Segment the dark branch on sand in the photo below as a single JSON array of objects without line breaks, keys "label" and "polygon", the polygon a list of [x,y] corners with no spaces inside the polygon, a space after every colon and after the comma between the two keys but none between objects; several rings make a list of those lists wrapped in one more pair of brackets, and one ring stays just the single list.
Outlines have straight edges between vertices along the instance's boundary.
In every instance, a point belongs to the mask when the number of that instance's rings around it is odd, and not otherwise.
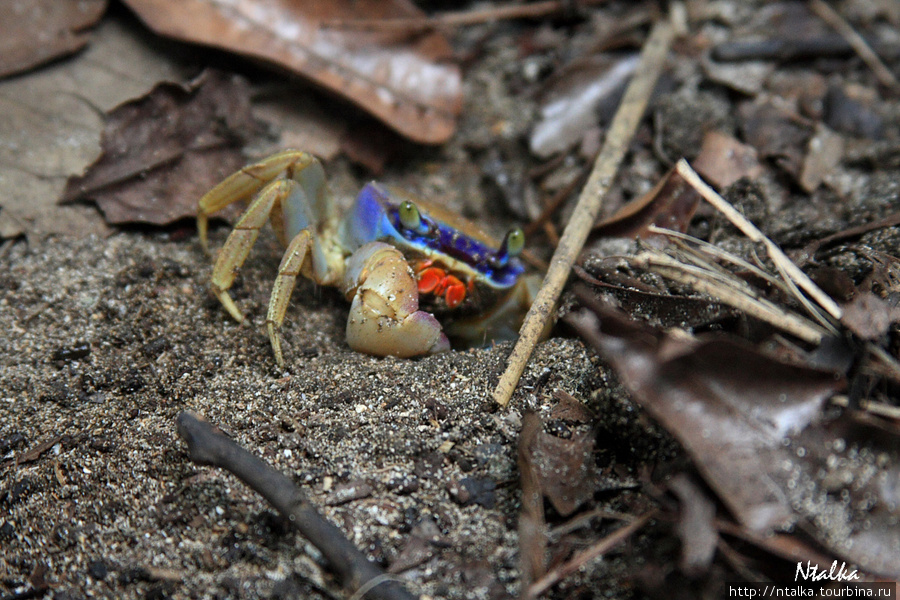
[{"label": "dark branch on sand", "polygon": [[[347,589],[355,592],[376,578],[385,578],[385,573],[379,566],[367,559],[339,529],[319,514],[303,492],[288,478],[229,438],[207,421],[190,412],[182,412],[177,419],[178,434],[187,442],[190,459],[195,462],[226,469],[262,496],[313,545],[321,552]],[[412,600],[416,598],[395,581],[381,580],[362,596],[374,599],[389,600]]]}]

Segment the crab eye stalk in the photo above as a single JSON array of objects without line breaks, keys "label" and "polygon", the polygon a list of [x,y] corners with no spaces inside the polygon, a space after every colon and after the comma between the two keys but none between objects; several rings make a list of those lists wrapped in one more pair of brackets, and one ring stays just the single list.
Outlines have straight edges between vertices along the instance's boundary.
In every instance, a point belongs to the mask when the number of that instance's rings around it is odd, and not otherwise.
[{"label": "crab eye stalk", "polygon": [[525,238],[523,229],[516,227],[507,232],[499,249],[496,254],[493,263],[498,267],[503,267],[507,265],[510,259],[519,256],[522,252],[524,248]]},{"label": "crab eye stalk", "polygon": [[518,227],[515,227],[508,232],[504,239],[504,247],[510,257],[517,257],[522,253],[525,243],[525,235],[522,229]]},{"label": "crab eye stalk", "polygon": [[400,223],[404,229],[418,233],[424,233],[428,228],[422,218],[419,210],[413,202],[409,201],[405,201],[400,204],[398,211]]}]

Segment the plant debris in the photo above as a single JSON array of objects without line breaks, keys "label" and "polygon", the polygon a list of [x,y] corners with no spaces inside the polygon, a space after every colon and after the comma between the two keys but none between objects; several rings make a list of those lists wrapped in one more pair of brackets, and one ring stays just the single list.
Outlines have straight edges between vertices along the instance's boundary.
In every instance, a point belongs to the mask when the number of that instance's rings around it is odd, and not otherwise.
[{"label": "plant debris", "polygon": [[753,531],[765,531],[793,524],[795,518],[783,489],[788,474],[769,471],[770,466],[783,464],[777,460],[782,453],[781,442],[789,433],[801,431],[821,412],[825,400],[841,388],[841,382],[834,374],[778,362],[746,346],[730,340],[708,340],[675,339],[628,322],[613,311],[598,313],[603,321],[602,331],[590,320],[579,321],[578,328],[612,363],[635,398],[657,418],[685,445],[712,486],[741,521]]},{"label": "plant debris", "polygon": [[207,421],[189,412],[182,412],[177,419],[178,432],[187,444],[191,460],[199,464],[210,465],[228,470],[257,492],[263,495],[277,510],[321,552],[349,590],[381,600],[411,600],[415,597],[395,582],[383,580],[381,569],[356,549],[340,530],[322,517],[308,499],[306,495],[285,476],[237,444]]},{"label": "plant debris", "polygon": [[700,203],[700,195],[673,169],[655,185],[652,189],[642,196],[621,207],[616,213],[597,224],[594,229],[595,235],[646,239],[654,235],[650,230],[650,225],[682,232],[686,230]]},{"label": "plant debris", "polygon": [[245,163],[242,146],[261,130],[249,111],[249,90],[242,78],[210,70],[187,84],[161,83],[144,97],[120,105],[109,113],[102,143],[105,152],[82,176],[70,179],[61,202],[66,203],[89,198],[97,203],[110,224],[136,223],[169,224],[179,219],[196,215],[198,198]]},{"label": "plant debris", "polygon": [[282,0],[242,0],[226,3],[213,0],[199,0],[187,3],[179,0],[125,0],[127,4],[157,33],[185,41],[208,45],[266,61],[304,76],[357,104],[402,134],[417,142],[437,144],[444,141],[453,133],[461,102],[460,70],[448,62],[451,48],[442,33],[434,32],[412,38],[390,32],[344,30],[328,27],[326,23],[340,19],[382,19],[417,16],[421,14],[413,4],[404,0],[354,2],[347,0],[319,3]]},{"label": "plant debris", "polygon": [[550,503],[560,516],[569,516],[580,506],[593,496],[594,491],[598,488],[597,474],[593,460],[594,440],[590,431],[583,431],[568,439],[551,435],[538,428],[536,432],[520,440],[520,469],[523,460],[529,471],[533,472],[537,489]]},{"label": "plant debris", "polygon": [[[854,452],[883,453],[882,442],[844,418],[825,422],[824,402],[843,387],[842,381],[833,373],[778,361],[734,340],[675,338],[631,322],[582,295],[594,313],[571,318],[571,322],[611,362],[634,398],[685,446],[703,477],[738,520],[752,532],[759,534],[792,528],[803,519],[813,537],[834,552],[876,574],[894,576],[900,572],[900,530],[885,523],[879,528],[854,523],[854,503],[866,498],[870,520],[890,519],[898,504],[893,488],[876,491],[877,483],[892,480],[900,468],[893,461],[865,475],[854,485],[840,478],[839,458],[850,444],[861,444]],[[849,491],[848,498],[834,497],[835,486]]]},{"label": "plant debris", "polygon": [[743,143],[733,137],[719,131],[709,131],[704,137],[700,151],[694,162],[694,166],[698,173],[708,180],[718,188],[726,188],[742,178],[757,179],[764,173],[764,169],[758,158],[758,153],[753,147]]},{"label": "plant debris", "polygon": [[0,22],[0,78],[31,69],[53,60],[80,51],[91,39],[90,29],[95,26],[106,11],[108,0],[75,0],[60,2],[56,0],[26,0],[5,2],[3,18]]}]

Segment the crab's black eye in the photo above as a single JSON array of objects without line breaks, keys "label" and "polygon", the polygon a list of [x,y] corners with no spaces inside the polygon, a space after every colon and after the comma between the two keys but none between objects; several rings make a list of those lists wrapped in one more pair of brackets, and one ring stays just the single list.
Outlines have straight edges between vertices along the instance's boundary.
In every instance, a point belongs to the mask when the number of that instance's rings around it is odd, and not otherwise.
[{"label": "crab's black eye", "polygon": [[415,204],[409,201],[405,201],[400,204],[398,211],[400,222],[403,228],[411,231],[420,232],[424,227],[420,212],[419,211]]},{"label": "crab's black eye", "polygon": [[525,237],[522,228],[516,227],[507,232],[500,247],[497,252],[493,261],[496,266],[501,267],[506,266],[510,258],[518,257],[524,249]]}]

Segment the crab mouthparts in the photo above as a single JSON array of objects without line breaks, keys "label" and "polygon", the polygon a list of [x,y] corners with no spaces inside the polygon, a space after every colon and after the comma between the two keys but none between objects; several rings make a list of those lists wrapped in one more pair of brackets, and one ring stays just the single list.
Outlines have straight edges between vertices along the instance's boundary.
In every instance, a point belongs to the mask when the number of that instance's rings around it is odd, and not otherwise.
[{"label": "crab mouthparts", "polygon": [[425,267],[417,273],[418,288],[419,294],[433,294],[437,296],[443,295],[448,308],[454,308],[460,305],[466,297],[467,287],[461,280],[438,267],[425,265]]}]

